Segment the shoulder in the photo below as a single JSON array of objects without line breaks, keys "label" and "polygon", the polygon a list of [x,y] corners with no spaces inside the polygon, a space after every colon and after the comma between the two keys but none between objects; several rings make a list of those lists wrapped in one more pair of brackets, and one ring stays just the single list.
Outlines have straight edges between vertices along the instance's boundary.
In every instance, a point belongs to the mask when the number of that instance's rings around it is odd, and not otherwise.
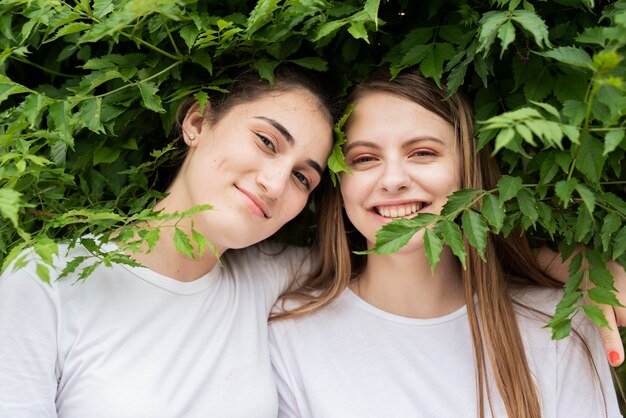
[{"label": "shoulder", "polygon": [[563,289],[557,289],[529,286],[512,290],[511,295],[514,302],[519,325],[522,336],[530,342],[550,344],[559,350],[567,347],[571,344],[580,345],[596,344],[601,341],[595,325],[586,317],[581,308],[571,318],[571,330],[570,337],[557,340],[552,339],[552,329],[546,326],[551,320],[555,314],[557,306],[564,294]]},{"label": "shoulder", "polygon": [[[286,319],[275,320],[270,323],[270,327],[273,333],[275,338],[298,339],[302,341],[309,340],[309,337],[320,336],[317,334],[331,335],[335,329],[343,329],[343,322],[349,322],[350,316],[349,314],[350,308],[345,291],[338,297],[322,307],[310,312]],[[294,297],[280,299],[274,309],[280,311],[290,311],[301,307],[307,300]],[[312,291],[309,296],[317,297],[320,291]]]},{"label": "shoulder", "polygon": [[241,274],[245,272],[253,273],[255,277],[260,275],[295,277],[308,274],[311,270],[314,263],[315,254],[311,247],[298,247],[281,244],[269,241],[266,241],[243,249],[238,249],[230,250],[222,256],[222,263],[232,271],[235,271]]},{"label": "shoulder", "polygon": [[510,293],[514,302],[536,309],[548,312],[548,313],[552,314],[555,308],[563,294],[563,290],[556,288],[550,288],[534,286],[519,286],[511,289]]}]

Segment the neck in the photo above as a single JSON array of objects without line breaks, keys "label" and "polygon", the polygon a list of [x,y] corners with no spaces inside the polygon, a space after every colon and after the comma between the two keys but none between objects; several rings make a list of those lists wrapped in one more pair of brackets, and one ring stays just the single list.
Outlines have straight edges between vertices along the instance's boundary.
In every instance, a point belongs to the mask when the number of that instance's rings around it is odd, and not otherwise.
[{"label": "neck", "polygon": [[[179,281],[187,282],[195,280],[207,273],[214,268],[217,263],[218,259],[208,246],[200,257],[198,257],[197,246],[193,243],[195,258],[191,258],[187,255],[180,253],[177,249],[174,241],[175,227],[183,231],[189,237],[191,237],[191,231],[192,219],[188,218],[181,221],[172,221],[161,225],[160,237],[153,250],[149,253],[141,252],[128,254],[133,258],[144,266],[158,273]],[[165,212],[171,213],[177,210],[165,206],[162,201],[156,205],[155,210],[164,209]],[[220,256],[228,249],[218,248],[218,253]],[[210,235],[203,233],[208,240],[211,241]],[[148,225],[148,227],[154,227],[157,225]],[[182,212],[179,208],[177,212]],[[195,225],[199,225],[196,221]]]},{"label": "neck", "polygon": [[433,274],[423,251],[416,252],[396,253],[386,256],[372,254],[368,255],[367,266],[356,282],[351,285],[351,289],[361,298],[380,309],[401,316],[416,318],[431,318],[443,316],[456,310],[465,304],[464,292],[459,265],[449,249],[444,248],[439,262]]}]

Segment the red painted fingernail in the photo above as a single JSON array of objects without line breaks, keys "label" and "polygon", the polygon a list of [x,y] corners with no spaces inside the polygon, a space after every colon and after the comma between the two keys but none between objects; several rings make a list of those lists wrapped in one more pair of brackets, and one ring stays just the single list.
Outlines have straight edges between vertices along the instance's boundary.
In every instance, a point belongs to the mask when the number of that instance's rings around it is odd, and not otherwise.
[{"label": "red painted fingernail", "polygon": [[620,359],[620,355],[615,351],[611,351],[609,354],[609,359],[611,363],[615,363],[619,361]]}]

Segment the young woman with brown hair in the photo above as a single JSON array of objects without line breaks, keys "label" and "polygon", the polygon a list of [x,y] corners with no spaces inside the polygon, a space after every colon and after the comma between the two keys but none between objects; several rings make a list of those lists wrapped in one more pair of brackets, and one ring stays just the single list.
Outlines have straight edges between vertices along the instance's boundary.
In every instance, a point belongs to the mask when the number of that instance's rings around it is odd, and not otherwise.
[{"label": "young woman with brown hair", "polygon": [[354,255],[351,251],[372,248],[377,230],[393,219],[410,218],[423,213],[439,214],[450,193],[463,188],[492,189],[500,176],[486,149],[476,154],[470,105],[457,93],[446,99],[446,92],[414,71],[403,72],[391,82],[387,72],[380,72],[357,86],[349,101],[356,105],[348,121],[344,152],[351,174],[341,174],[340,191],[328,188],[320,226],[321,267],[299,289],[288,293],[270,328],[271,352],[279,389],[281,417],[411,417],[508,416],[514,418],[620,416],[610,376],[597,332],[588,320],[577,317],[573,322],[574,336],[554,342],[544,326],[559,299],[561,284],[541,272],[524,237],[489,235],[484,263],[475,249],[466,244],[467,265],[465,270],[447,246],[433,274],[426,257],[423,230],[413,236],[407,245],[391,255]]},{"label": "young woman with brown hair", "polygon": [[[304,254],[293,249],[277,254],[269,244],[242,249],[271,236],[305,207],[311,193],[320,181],[332,144],[332,116],[326,99],[314,81],[297,71],[278,67],[274,85],[262,81],[255,71],[237,77],[224,98],[214,97],[202,110],[196,103],[183,113],[182,136],[188,150],[179,172],[156,209],[168,213],[181,212],[205,203],[214,207],[175,225],[189,234],[192,226],[216,247],[222,266],[210,250],[194,260],[176,251],[173,241],[174,226],[161,230],[161,238],[151,253],[130,254],[145,267],[131,267],[123,265],[99,266],[88,279],[77,283],[77,274],[45,283],[36,276],[36,253],[28,252],[25,267],[13,272],[10,267],[0,278],[0,412],[1,418],[115,418],[276,417],[277,401],[267,344],[267,316],[277,297],[288,285]],[[73,257],[90,255],[86,248],[64,246],[55,261],[60,270]]]}]

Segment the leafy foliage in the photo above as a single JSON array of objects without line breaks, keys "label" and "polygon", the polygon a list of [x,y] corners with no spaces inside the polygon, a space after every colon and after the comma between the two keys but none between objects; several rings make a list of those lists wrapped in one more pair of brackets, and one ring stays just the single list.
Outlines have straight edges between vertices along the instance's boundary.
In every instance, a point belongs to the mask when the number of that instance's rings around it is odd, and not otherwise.
[{"label": "leafy foliage", "polygon": [[[626,181],[624,172],[626,95],[625,88],[626,1],[561,0],[553,2],[502,0],[487,2],[463,0],[413,2],[406,0],[261,0],[252,5],[244,1],[145,0],[45,1],[4,0],[0,5],[0,224],[0,262],[5,269],[14,260],[16,268],[24,264],[23,249],[31,246],[41,259],[40,275],[45,281],[60,239],[74,241],[88,233],[99,240],[84,239],[95,263],[134,262],[123,254],[123,249],[149,250],[160,237],[161,229],[142,229],[146,221],[162,222],[163,228],[170,228],[178,250],[193,257],[212,245],[196,232],[186,235],[174,225],[190,214],[165,215],[151,210],[169,181],[178,155],[174,115],[181,100],[191,95],[204,104],[242,68],[254,67],[264,79],[272,80],[275,67],[287,61],[320,73],[340,96],[376,66],[389,65],[394,75],[410,66],[418,66],[422,72],[453,92],[462,86],[475,103],[479,145],[492,144],[504,175],[495,190],[462,190],[451,196],[442,214],[391,223],[379,233],[378,253],[395,251],[423,227],[428,255],[433,268],[444,245],[449,246],[465,267],[463,236],[482,254],[488,233],[508,235],[517,224],[538,243],[556,241],[566,257],[580,244],[588,248],[571,269],[565,295],[552,322],[555,338],[568,334],[570,317],[581,308],[599,324],[603,316],[586,300],[616,304],[610,274],[603,270],[603,261],[613,257],[626,266]],[[339,139],[329,165],[335,173],[345,168],[340,150],[342,120],[335,126]],[[71,261],[64,274],[81,266],[81,279],[96,267],[84,267],[87,259]],[[586,293],[578,289],[583,280],[592,280],[597,288]],[[110,241],[119,245],[119,252],[103,252],[100,247]]]}]

